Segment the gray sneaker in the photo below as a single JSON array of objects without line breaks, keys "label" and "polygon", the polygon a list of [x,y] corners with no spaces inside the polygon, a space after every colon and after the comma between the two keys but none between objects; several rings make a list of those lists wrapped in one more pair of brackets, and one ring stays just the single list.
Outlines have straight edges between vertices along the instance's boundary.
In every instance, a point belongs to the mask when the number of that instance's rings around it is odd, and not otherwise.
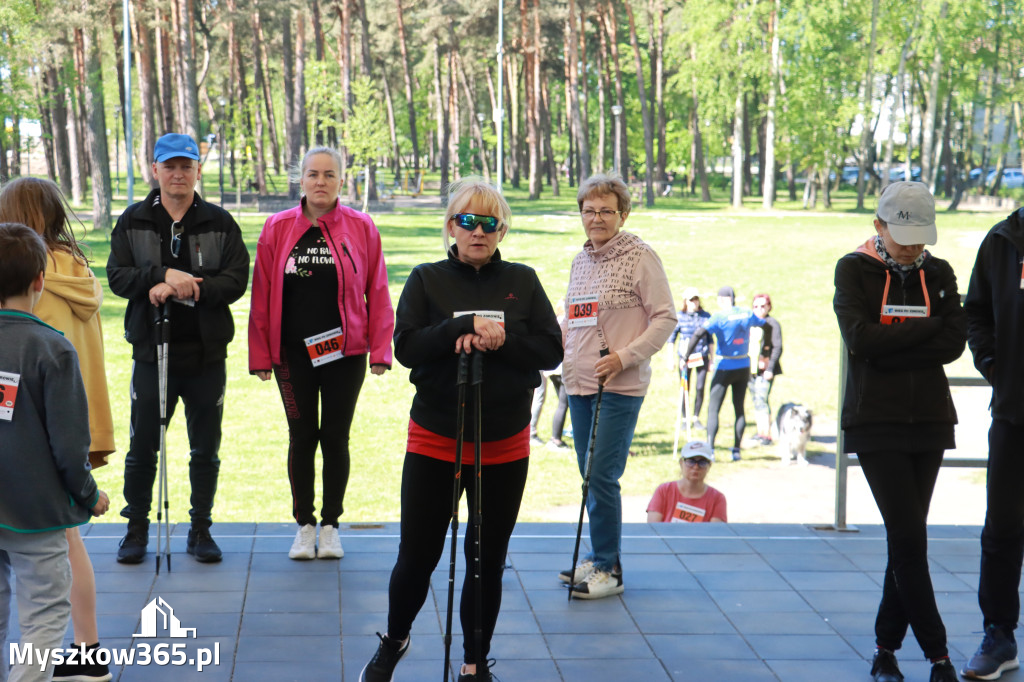
[{"label": "gray sneaker", "polygon": [[1019,668],[1019,664],[1017,647],[1012,630],[991,624],[986,627],[982,643],[978,649],[961,672],[962,676],[968,679],[989,680],[999,679],[1003,672]]}]

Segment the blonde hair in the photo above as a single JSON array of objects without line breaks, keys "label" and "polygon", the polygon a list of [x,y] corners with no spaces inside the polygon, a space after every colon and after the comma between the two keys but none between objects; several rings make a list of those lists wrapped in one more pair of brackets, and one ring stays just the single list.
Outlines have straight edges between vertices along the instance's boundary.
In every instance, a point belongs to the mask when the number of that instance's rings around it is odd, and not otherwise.
[{"label": "blonde hair", "polygon": [[581,211],[585,200],[593,197],[611,194],[617,198],[618,209],[624,216],[629,214],[631,210],[631,197],[627,186],[618,174],[612,173],[608,174],[596,174],[589,177],[580,184],[577,196],[578,205]]},{"label": "blonde hair", "polygon": [[510,228],[511,210],[507,202],[503,196],[495,187],[478,177],[472,176],[460,180],[450,184],[448,190],[448,204],[442,229],[442,239],[446,254],[451,249],[448,226],[449,222],[455,214],[460,213],[475,198],[480,198],[486,209],[500,221],[498,230],[499,236],[505,235]]}]

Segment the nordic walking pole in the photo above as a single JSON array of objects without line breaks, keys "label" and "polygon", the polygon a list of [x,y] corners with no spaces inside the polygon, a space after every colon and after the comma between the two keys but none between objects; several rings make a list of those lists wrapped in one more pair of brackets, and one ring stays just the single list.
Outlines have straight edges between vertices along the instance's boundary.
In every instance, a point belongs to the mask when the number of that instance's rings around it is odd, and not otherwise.
[{"label": "nordic walking pole", "polygon": [[[681,420],[684,419],[683,413],[686,411],[686,401],[685,403],[687,389],[685,376],[680,370],[680,380],[679,399],[677,405],[677,417],[676,421],[673,448],[673,458],[675,458],[678,451],[679,438],[681,427]],[[689,440],[689,428],[687,419],[687,440]]]},{"label": "nordic walking pole", "polygon": [[486,671],[486,661],[482,661],[482,621],[483,617],[482,602],[482,546],[481,542],[482,522],[482,514],[481,509],[482,497],[482,394],[483,352],[479,351],[472,356],[470,375],[470,382],[474,389],[474,525],[475,546],[474,573],[475,604],[474,625],[474,655],[477,667],[477,677],[479,678],[482,665]]},{"label": "nordic walking pole", "polygon": [[689,385],[685,374],[681,384],[681,388],[683,400],[683,410],[686,414],[685,420],[686,424],[686,434],[687,442],[691,441],[691,422],[695,415],[690,415],[689,396]]},{"label": "nordic walking pole", "polygon": [[[584,469],[584,474],[582,486],[582,498],[576,535],[569,582],[568,601],[571,602],[572,590],[574,586],[575,570],[579,556],[579,549],[580,545],[584,512],[588,496],[592,466],[593,454],[596,441],[597,430],[604,387],[604,380],[599,380],[592,427]],[[602,348],[600,352],[601,357],[607,356],[610,351],[606,348]]]},{"label": "nordic walking pole", "polygon": [[456,446],[453,482],[451,522],[451,545],[448,587],[446,626],[444,638],[445,651],[443,681],[447,681],[449,676],[450,654],[452,635],[454,585],[456,566],[456,550],[458,531],[459,500],[461,495],[460,485],[465,415],[465,397],[469,371],[469,357],[463,349],[459,354],[457,373],[457,387]]},{"label": "nordic walking pole", "polygon": [[158,377],[160,432],[160,446],[158,470],[157,539],[156,572],[159,576],[161,559],[161,530],[166,529],[164,550],[166,554],[167,570],[171,572],[171,561],[169,543],[169,493],[167,475],[166,448],[166,435],[168,423],[167,412],[168,373],[170,326],[169,320],[171,301],[166,299],[162,308],[157,310],[159,332],[158,355]]}]

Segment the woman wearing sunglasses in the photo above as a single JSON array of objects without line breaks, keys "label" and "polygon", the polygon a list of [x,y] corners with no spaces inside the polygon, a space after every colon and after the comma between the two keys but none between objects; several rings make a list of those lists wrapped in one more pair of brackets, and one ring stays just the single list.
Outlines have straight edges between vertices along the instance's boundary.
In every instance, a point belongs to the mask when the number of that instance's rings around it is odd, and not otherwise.
[{"label": "woman wearing sunglasses", "polygon": [[[336,150],[317,146],[307,152],[300,167],[301,205],[269,217],[259,237],[253,279],[249,331],[249,369],[264,382],[275,376],[285,409],[289,433],[288,470],[293,502],[293,515],[299,527],[288,557],[298,560],[342,558],[344,552],[337,532],[350,470],[349,434],[369,355],[370,373],[381,376],[390,367],[393,314],[379,232],[369,216],[340,204],[341,158]],[[322,455],[322,506],[318,541],[314,503],[315,453],[319,444]]]},{"label": "woman wearing sunglasses", "polygon": [[677,324],[675,309],[666,274],[657,254],[636,235],[621,230],[630,214],[631,202],[628,189],[619,176],[595,175],[580,184],[577,200],[587,241],[572,263],[566,301],[566,318],[562,325],[565,353],[562,378],[567,390],[579,469],[585,475],[590,435],[594,424],[599,383],[604,386],[596,434],[587,503],[592,551],[575,568],[561,573],[559,579],[571,585],[573,598],[596,599],[621,593],[624,589],[621,560],[621,495],[619,481],[624,471],[637,419],[651,378],[650,359],[665,343]]},{"label": "woman wearing sunglasses", "polygon": [[[460,611],[465,653],[458,682],[491,681],[488,653],[501,601],[501,581],[509,539],[516,521],[527,476],[532,395],[543,370],[556,368],[562,359],[560,332],[552,306],[535,272],[527,266],[503,260],[497,247],[509,231],[510,209],[501,194],[481,180],[468,180],[452,185],[442,232],[447,259],[412,269],[398,304],[395,331],[395,357],[410,370],[410,379],[416,390],[411,409],[401,491],[401,543],[390,581],[388,623],[377,652],[361,672],[361,682],[390,681],[396,665],[408,650],[411,625],[428,595],[431,575],[441,556],[452,511],[458,393],[456,384],[459,353],[483,353],[482,382],[482,472],[481,479],[482,553],[482,651],[477,659],[474,635],[476,604],[472,571],[465,572]],[[460,481],[469,503],[471,520],[475,513],[474,449],[475,409],[466,409]],[[468,567],[475,557],[474,525],[468,523],[464,548]]]}]

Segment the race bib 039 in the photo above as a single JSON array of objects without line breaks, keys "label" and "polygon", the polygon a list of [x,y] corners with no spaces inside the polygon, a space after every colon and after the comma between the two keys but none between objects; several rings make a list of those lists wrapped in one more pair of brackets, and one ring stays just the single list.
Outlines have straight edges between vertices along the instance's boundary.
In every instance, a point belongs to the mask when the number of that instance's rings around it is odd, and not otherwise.
[{"label": "race bib 039", "polygon": [[588,295],[569,297],[569,306],[567,311],[567,325],[570,329],[582,327],[590,327],[597,326],[597,322],[599,306],[598,299],[598,294],[592,294]]}]

